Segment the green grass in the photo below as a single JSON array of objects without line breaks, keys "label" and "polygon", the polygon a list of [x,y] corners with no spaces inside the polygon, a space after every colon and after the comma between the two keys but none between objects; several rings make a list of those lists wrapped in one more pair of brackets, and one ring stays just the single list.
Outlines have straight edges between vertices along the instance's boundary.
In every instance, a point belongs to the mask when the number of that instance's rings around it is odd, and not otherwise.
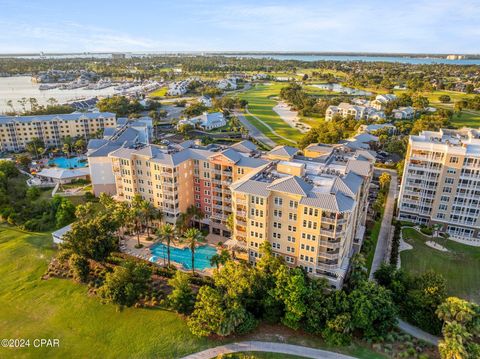
[{"label": "green grass", "polygon": [[177,315],[168,311],[130,308],[120,312],[115,305],[102,305],[98,299],[87,295],[87,287],[63,279],[40,280],[54,251],[51,247],[51,236],[47,234],[35,234],[23,232],[12,228],[0,227],[0,312],[0,325],[2,338],[60,338],[60,348],[40,349],[0,349],[0,358],[27,357],[39,358],[50,357],[86,358],[100,357],[105,358],[151,357],[174,358],[222,343],[197,338],[191,335],[184,321]]},{"label": "green grass", "polygon": [[167,91],[168,91],[167,87],[162,87],[158,89],[148,94],[150,95],[147,96],[152,97],[162,97],[166,96]]},{"label": "green grass", "polygon": [[403,228],[403,238],[414,247],[413,250],[402,251],[400,255],[402,268],[413,273],[420,274],[428,270],[432,270],[443,275],[447,281],[449,294],[457,296],[480,303],[480,248],[464,245],[450,240],[438,239],[434,240],[447,248],[451,252],[444,252],[428,247],[425,242],[432,239],[425,236],[412,228]]},{"label": "green grass", "polygon": [[244,337],[237,337],[220,340],[195,338],[189,331],[183,319],[175,313],[158,309],[142,309],[128,308],[120,312],[115,305],[101,304],[98,298],[88,295],[86,286],[63,279],[40,280],[55,252],[50,234],[25,232],[12,227],[0,226],[0,332],[2,338],[59,338],[61,348],[36,348],[12,349],[0,348],[0,358],[43,358],[47,357],[72,358],[178,358],[188,354],[233,341],[252,340],[279,341],[340,352],[360,358],[384,358],[383,356],[370,350],[367,344],[356,342],[347,347],[327,347],[320,337],[295,332],[280,326],[261,326],[256,332]]},{"label": "green grass", "polygon": [[[297,141],[301,139],[303,135],[299,130],[293,128],[280,118],[280,117],[272,108],[277,105],[277,101],[271,98],[278,96],[282,87],[288,86],[284,83],[273,83],[269,85],[264,84],[258,85],[246,91],[239,94],[239,98],[244,99],[248,101],[248,108],[249,112],[273,128],[275,132],[279,135],[292,140]],[[280,137],[271,132],[267,127],[253,117],[246,113],[246,118],[256,127],[267,136],[279,144],[295,145],[295,144]]]}]

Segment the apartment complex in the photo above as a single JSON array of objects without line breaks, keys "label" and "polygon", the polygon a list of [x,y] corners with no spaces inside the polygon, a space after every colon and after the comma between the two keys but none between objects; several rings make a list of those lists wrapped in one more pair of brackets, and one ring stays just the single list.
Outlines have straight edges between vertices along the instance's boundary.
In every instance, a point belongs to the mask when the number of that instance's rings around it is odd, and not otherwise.
[{"label": "apartment complex", "polygon": [[0,116],[0,151],[21,151],[25,149],[25,146],[35,138],[39,138],[44,142],[46,147],[57,147],[62,145],[62,141],[66,136],[75,137],[83,137],[87,138],[106,128],[116,126],[116,117],[114,113],[104,112],[98,113],[80,113],[49,115],[27,116]]},{"label": "apartment complex", "polygon": [[480,245],[480,131],[476,129],[464,128],[460,130],[443,129],[437,132],[424,131],[417,136],[410,136],[399,198],[399,218],[420,224],[429,225],[436,225],[443,232],[448,233],[451,239],[473,245]]},{"label": "apartment complex", "polygon": [[[343,146],[336,146],[330,151],[325,151],[314,158],[303,157],[292,153],[288,159],[273,160],[235,182],[231,185],[233,210],[235,214],[232,240],[238,248],[243,246],[248,254],[248,260],[253,263],[260,257],[259,248],[264,241],[269,241],[275,254],[284,258],[291,267],[301,266],[311,275],[326,278],[332,287],[340,288],[348,271],[351,257],[360,246],[364,235],[368,193],[369,186],[373,173],[373,160],[367,151],[353,151]],[[273,149],[276,158],[280,149]]]},{"label": "apartment complex", "polygon": [[[175,223],[179,215],[192,205],[200,208],[205,215],[204,225],[208,225],[211,233],[227,237],[231,234],[226,225],[227,219],[232,213],[230,185],[252,171],[268,163],[265,159],[251,157],[247,154],[231,147],[223,150],[217,147],[205,147],[195,146],[193,142],[189,141],[183,144],[163,147],[151,145],[140,148],[120,148],[108,154],[112,162],[112,167],[115,179],[116,195],[119,200],[131,200],[135,194],[140,194],[143,198],[162,210],[166,221]],[[249,143],[245,148],[250,148],[253,144]]]},{"label": "apartment complex", "polygon": [[330,105],[327,109],[325,115],[325,119],[328,121],[332,120],[336,116],[340,116],[344,118],[351,117],[356,120],[369,119],[377,120],[385,118],[385,114],[381,111],[378,111],[374,108],[369,106],[363,105],[356,105],[342,102],[337,106]]},{"label": "apartment complex", "polygon": [[[373,174],[373,163],[375,158],[369,151],[352,149],[344,145],[310,147],[311,157],[302,156],[299,149],[288,146],[279,146],[266,153],[260,152],[254,144],[248,141],[243,141],[228,147],[214,145],[198,146],[193,140],[166,146],[132,144],[128,146],[113,147],[108,143],[92,153],[93,157],[98,151],[110,161],[113,183],[107,187],[120,200],[130,201],[137,193],[157,208],[161,209],[167,222],[175,224],[180,214],[193,205],[201,209],[206,218],[201,221],[202,227],[213,234],[225,237],[225,244],[235,251],[237,257],[248,260],[253,263],[259,258],[259,247],[262,242],[270,241],[275,255],[284,257],[286,262],[293,267],[302,265],[312,276],[321,276],[328,279],[332,287],[340,288],[348,271],[351,255],[361,247],[364,233],[369,185]],[[96,194],[107,189],[102,182],[98,188],[94,181],[93,186]]]}]

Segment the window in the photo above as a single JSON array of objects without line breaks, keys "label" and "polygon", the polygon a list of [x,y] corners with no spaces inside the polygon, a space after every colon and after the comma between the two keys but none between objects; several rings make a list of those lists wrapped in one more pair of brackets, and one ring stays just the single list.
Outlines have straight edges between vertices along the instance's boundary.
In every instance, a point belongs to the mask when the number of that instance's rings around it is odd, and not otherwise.
[{"label": "window", "polygon": [[298,206],[298,202],[296,201],[290,200],[289,203],[289,207],[292,208],[297,208]]},{"label": "window", "polygon": [[452,163],[458,163],[458,157],[456,157],[452,156],[451,158],[450,156],[449,162]]},{"label": "window", "polygon": [[283,199],[279,197],[275,197],[274,200],[274,204],[278,206],[281,206],[283,203]]}]

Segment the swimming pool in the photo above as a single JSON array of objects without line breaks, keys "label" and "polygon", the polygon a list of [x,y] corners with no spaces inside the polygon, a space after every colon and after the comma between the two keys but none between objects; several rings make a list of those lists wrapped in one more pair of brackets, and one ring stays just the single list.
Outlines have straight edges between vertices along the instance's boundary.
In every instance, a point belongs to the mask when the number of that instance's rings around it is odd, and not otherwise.
[{"label": "swimming pool", "polygon": [[[211,268],[210,259],[217,252],[215,248],[208,245],[196,247],[195,254],[195,268],[201,270]],[[170,257],[171,261],[181,264],[186,269],[191,269],[191,250],[188,248],[182,249],[170,247]],[[155,262],[159,259],[162,264],[164,259],[167,264],[167,246],[162,243],[156,243],[149,248],[152,254],[150,261]]]},{"label": "swimming pool", "polygon": [[86,161],[85,157],[73,157],[69,158],[65,157],[57,157],[52,159],[47,163],[50,165],[54,165],[60,168],[77,168],[86,167],[88,162]]}]

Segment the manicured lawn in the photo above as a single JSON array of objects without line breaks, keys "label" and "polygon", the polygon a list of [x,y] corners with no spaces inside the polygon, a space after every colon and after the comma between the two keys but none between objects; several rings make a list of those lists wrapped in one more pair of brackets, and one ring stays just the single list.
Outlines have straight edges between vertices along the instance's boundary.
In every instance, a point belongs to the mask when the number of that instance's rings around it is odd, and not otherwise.
[{"label": "manicured lawn", "polygon": [[403,238],[414,247],[414,250],[401,251],[401,266],[406,270],[413,273],[422,273],[428,270],[432,270],[443,275],[447,281],[449,294],[454,295],[480,303],[480,248],[465,245],[451,241],[446,241],[442,239],[435,240],[451,252],[444,252],[428,247],[424,242],[431,239],[426,237],[412,228],[403,228]]},{"label": "manicured lawn", "polygon": [[[383,356],[370,350],[365,343],[353,343],[347,347],[327,347],[320,337],[308,335],[293,331],[281,326],[261,326],[256,332],[243,337],[236,337],[223,340],[200,339],[191,335],[183,319],[173,312],[157,309],[141,309],[129,308],[119,311],[115,305],[101,304],[100,299],[88,295],[86,286],[63,279],[40,280],[54,252],[50,234],[24,232],[13,227],[0,226],[0,330],[2,338],[55,338],[60,340],[60,347],[37,349],[33,348],[13,349],[0,348],[0,358],[43,358],[48,357],[73,358],[178,358],[188,354],[233,341],[252,340],[279,341],[340,352],[360,358],[383,358]],[[269,356],[260,358],[286,358],[288,357]]]},{"label": "manicured lawn", "polygon": [[27,357],[39,358],[50,357],[87,358],[113,358],[144,357],[176,358],[186,354],[201,350],[213,345],[220,345],[221,341],[212,342],[205,339],[199,339],[191,335],[184,321],[175,314],[164,310],[128,309],[121,312],[114,305],[104,305],[96,298],[88,296],[86,287],[67,280],[55,279],[44,281],[40,279],[43,274],[54,251],[51,247],[51,236],[47,234],[35,234],[23,232],[12,228],[0,227],[0,325],[2,338],[60,338],[60,348],[40,349],[0,349],[0,358]]},{"label": "manicured lawn", "polygon": [[[282,87],[288,86],[286,83],[273,83],[268,85],[264,84],[258,85],[246,91],[238,94],[239,98],[244,99],[248,101],[248,110],[255,116],[273,128],[276,133],[294,141],[297,141],[302,138],[302,133],[289,125],[284,121],[280,117],[272,108],[277,105],[277,101],[271,98],[278,96]],[[247,119],[256,127],[271,139],[281,144],[295,145],[294,143],[285,140],[271,132],[267,127],[262,124],[252,116],[246,114]]]},{"label": "manicured lawn", "polygon": [[152,97],[162,97],[166,96],[167,90],[168,90],[167,87],[162,87],[158,89],[148,94],[150,95],[147,96]]}]

